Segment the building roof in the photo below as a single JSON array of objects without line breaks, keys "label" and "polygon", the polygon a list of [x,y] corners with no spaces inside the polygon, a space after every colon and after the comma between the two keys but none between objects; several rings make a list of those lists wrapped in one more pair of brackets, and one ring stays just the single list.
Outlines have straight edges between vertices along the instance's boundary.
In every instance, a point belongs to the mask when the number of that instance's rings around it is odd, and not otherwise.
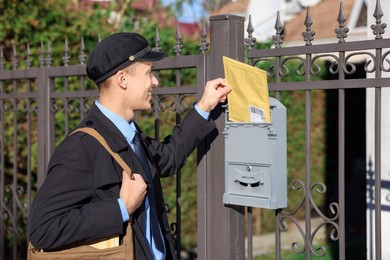
[{"label": "building roof", "polygon": [[[311,28],[315,33],[314,42],[318,39],[332,39],[336,40],[335,29],[339,28],[339,24],[337,20],[339,14],[340,6],[340,0],[323,0],[315,6],[310,7],[310,11],[312,22]],[[303,11],[298,14],[292,19],[285,23],[284,28],[284,33],[285,35],[284,42],[292,42],[297,41],[304,42],[303,37],[301,33],[306,31],[306,27],[304,24],[307,12],[305,8]],[[345,26],[348,27],[348,18],[350,17],[355,1],[356,0],[343,0],[343,7],[344,13],[347,19]]]},{"label": "building roof", "polygon": [[219,9],[212,12],[211,15],[231,14],[247,13],[250,0],[238,0],[236,1],[227,3],[224,5]]},{"label": "building roof", "polygon": [[136,10],[139,11],[151,12],[155,10],[157,8],[157,4],[158,4],[157,0],[133,0],[131,4],[131,7]]},{"label": "building roof", "polygon": [[[339,28],[339,24],[337,20],[340,8],[340,2],[342,2],[344,12],[346,19],[345,27],[349,28],[347,40],[359,40],[366,36],[366,23],[365,25],[367,8],[364,0],[322,0],[309,8],[312,19],[311,29],[315,32],[314,43],[335,42],[337,39],[335,29]],[[306,16],[307,9],[304,8],[290,19],[285,19],[288,17],[282,17],[287,14],[285,12],[281,12],[282,23],[284,23],[284,32],[285,36],[284,41],[285,45],[299,45],[305,42],[301,34],[307,30],[304,24]],[[246,18],[251,12],[253,22],[256,17],[254,17],[258,11],[254,10],[249,10],[251,7],[251,0],[239,0],[227,3],[218,10],[211,13],[211,15],[232,14],[244,15]],[[272,27],[271,30],[268,34],[264,31],[261,32],[261,35],[273,35],[275,30]],[[255,32],[259,34],[258,30],[266,30],[263,28],[255,28]],[[264,21],[260,23],[265,26]],[[276,21],[272,21],[273,25]],[[291,6],[286,7],[291,8]],[[252,0],[256,1],[260,0]]]}]

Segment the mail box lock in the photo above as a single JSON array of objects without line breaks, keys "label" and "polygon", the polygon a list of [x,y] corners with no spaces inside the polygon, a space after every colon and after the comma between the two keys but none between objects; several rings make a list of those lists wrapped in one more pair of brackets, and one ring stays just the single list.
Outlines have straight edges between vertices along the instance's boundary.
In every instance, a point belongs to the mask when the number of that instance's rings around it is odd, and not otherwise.
[{"label": "mail box lock", "polygon": [[227,205],[238,205],[263,208],[274,209],[283,208],[287,207],[287,170],[286,129],[286,110],[280,101],[273,98],[269,98],[270,104],[270,109],[271,123],[257,123],[233,122],[226,120],[226,126],[224,130],[225,146],[225,192],[223,196],[223,202]]}]

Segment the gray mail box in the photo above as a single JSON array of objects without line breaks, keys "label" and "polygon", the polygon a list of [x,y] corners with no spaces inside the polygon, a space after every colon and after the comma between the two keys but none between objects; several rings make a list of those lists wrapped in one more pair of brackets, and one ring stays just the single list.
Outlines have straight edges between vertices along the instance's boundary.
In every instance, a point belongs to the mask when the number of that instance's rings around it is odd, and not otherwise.
[{"label": "gray mail box", "polygon": [[283,208],[287,207],[287,165],[286,156],[287,152],[286,147],[286,109],[277,99],[270,98],[271,123],[254,123],[232,122],[227,121],[224,132],[225,142],[225,192],[223,198],[224,204],[230,204],[262,208],[273,209]]}]

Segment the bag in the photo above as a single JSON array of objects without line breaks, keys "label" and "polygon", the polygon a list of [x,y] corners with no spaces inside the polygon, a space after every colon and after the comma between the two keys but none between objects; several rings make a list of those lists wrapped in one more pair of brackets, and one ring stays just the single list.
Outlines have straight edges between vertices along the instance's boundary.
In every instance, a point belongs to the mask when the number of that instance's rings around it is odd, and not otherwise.
[{"label": "bag", "polygon": [[122,260],[135,259],[134,255],[133,234],[132,228],[129,222],[127,229],[126,234],[121,245],[113,247],[102,249],[98,249],[90,245],[83,245],[63,250],[46,252],[35,248],[29,242],[28,253],[28,260],[104,260]]},{"label": "bag", "polygon": [[[135,259],[134,255],[133,232],[130,221],[129,220],[125,236],[123,238],[123,243],[119,246],[119,237],[112,238],[93,244],[87,245],[83,245],[67,249],[56,251],[45,252],[39,249],[33,247],[33,245],[29,242],[28,251],[28,260],[47,260],[51,259],[60,260],[91,260],[95,259],[108,260],[131,260]],[[111,150],[104,138],[95,130],[87,127],[77,129],[70,134],[71,135],[77,132],[84,132],[96,138],[113,157],[129,176],[132,180],[132,171],[119,155]]]}]

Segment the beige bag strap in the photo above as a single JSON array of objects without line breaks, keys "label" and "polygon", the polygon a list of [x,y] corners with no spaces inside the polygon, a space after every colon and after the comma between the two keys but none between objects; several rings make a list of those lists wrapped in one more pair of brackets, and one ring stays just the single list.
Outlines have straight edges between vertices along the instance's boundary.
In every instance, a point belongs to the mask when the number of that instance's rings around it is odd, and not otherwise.
[{"label": "beige bag strap", "polygon": [[95,129],[88,127],[83,127],[75,130],[71,133],[69,134],[71,135],[77,132],[84,132],[92,136],[98,140],[102,145],[111,155],[118,163],[128,175],[132,180],[133,178],[133,174],[131,169],[130,168],[119,155],[118,153],[113,152],[107,143],[103,136],[100,135]]}]

